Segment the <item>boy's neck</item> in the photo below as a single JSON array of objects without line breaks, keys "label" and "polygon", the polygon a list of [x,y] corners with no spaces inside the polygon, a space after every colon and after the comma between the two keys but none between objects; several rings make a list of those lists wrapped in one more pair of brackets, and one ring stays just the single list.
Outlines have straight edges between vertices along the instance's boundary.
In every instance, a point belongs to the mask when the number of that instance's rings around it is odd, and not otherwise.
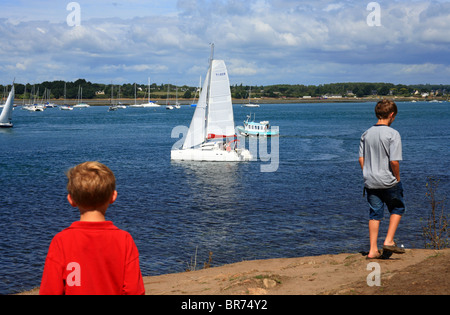
[{"label": "boy's neck", "polygon": [[388,118],[384,119],[379,119],[377,125],[382,125],[391,126],[394,121],[396,116],[395,115],[394,113],[391,113]]},{"label": "boy's neck", "polygon": [[101,211],[94,210],[92,211],[87,211],[80,215],[80,221],[83,222],[102,222],[106,221],[105,216]]},{"label": "boy's neck", "polygon": [[387,126],[391,126],[391,125],[393,121],[392,119],[380,119],[377,124],[378,126],[383,125]]}]

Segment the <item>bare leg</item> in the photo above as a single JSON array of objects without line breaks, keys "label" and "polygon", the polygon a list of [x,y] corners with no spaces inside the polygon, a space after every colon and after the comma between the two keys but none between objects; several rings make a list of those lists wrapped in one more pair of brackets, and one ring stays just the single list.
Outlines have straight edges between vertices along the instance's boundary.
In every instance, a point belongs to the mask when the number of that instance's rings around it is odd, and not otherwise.
[{"label": "bare leg", "polygon": [[368,256],[369,257],[375,257],[379,255],[377,243],[378,238],[378,234],[380,223],[380,221],[376,220],[370,220],[369,223],[369,228],[370,246],[370,250]]},{"label": "bare leg", "polygon": [[384,242],[384,246],[385,245],[391,246],[394,245],[394,240],[395,234],[401,220],[402,216],[394,214],[392,214],[390,218],[390,222],[386,238]]}]

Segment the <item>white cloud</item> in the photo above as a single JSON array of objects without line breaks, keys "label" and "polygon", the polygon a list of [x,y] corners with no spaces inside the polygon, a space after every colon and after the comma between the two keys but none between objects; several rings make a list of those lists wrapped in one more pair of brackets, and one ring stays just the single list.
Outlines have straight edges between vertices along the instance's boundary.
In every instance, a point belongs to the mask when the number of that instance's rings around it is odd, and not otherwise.
[{"label": "white cloud", "polygon": [[341,3],[337,3],[335,4],[330,4],[324,9],[322,9],[326,12],[328,12],[338,10],[342,8],[343,6],[343,4]]},{"label": "white cloud", "polygon": [[[175,6],[173,2],[135,0],[126,2],[117,1],[115,6],[105,0],[90,2],[80,1],[82,9],[82,26],[69,27],[64,20],[69,11],[50,5],[53,0],[43,0],[47,2],[48,20],[43,20],[42,10],[31,4],[21,10],[16,10],[9,17],[3,12],[0,17],[0,67],[3,71],[2,80],[9,83],[11,77],[18,77],[18,81],[36,82],[37,78],[48,77],[70,78],[81,77],[91,81],[110,82],[109,77],[120,77],[128,82],[140,81],[145,83],[149,75],[159,82],[197,85],[199,76],[206,71],[210,42],[216,42],[216,58],[225,59],[230,68],[231,81],[235,83],[271,84],[286,83],[315,84],[353,80],[360,81],[397,81],[393,83],[425,82],[448,83],[448,75],[450,46],[450,39],[447,35],[450,25],[450,3],[441,1],[380,1],[382,27],[368,27],[367,22],[367,3],[345,0],[336,1],[328,0],[251,0],[247,1],[229,0],[179,0]],[[12,8],[14,2],[6,0],[5,7]],[[436,76],[432,78],[430,72],[435,72]],[[95,9],[103,12],[94,14]]]}]

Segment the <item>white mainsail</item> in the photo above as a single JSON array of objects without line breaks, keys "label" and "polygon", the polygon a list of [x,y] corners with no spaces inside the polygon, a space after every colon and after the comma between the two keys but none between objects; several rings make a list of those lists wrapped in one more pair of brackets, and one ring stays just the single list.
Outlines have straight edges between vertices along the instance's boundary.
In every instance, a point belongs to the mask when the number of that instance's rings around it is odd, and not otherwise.
[{"label": "white mainsail", "polygon": [[235,133],[234,117],[232,105],[232,101],[228,75],[226,66],[224,60],[212,60],[212,69],[209,69],[192,121],[183,146],[183,150],[195,147],[203,143],[208,139],[234,137]]},{"label": "white mainsail", "polygon": [[210,90],[207,119],[207,130],[206,130],[208,139],[233,137],[235,133],[234,117],[232,103],[229,79],[227,69],[224,60],[213,60],[210,82]]},{"label": "white mainsail", "polygon": [[2,112],[0,116],[0,127],[3,128],[8,128],[13,126],[12,121],[11,123],[12,117],[12,113],[14,101],[15,93],[14,84],[13,84],[7,100],[3,108]]}]

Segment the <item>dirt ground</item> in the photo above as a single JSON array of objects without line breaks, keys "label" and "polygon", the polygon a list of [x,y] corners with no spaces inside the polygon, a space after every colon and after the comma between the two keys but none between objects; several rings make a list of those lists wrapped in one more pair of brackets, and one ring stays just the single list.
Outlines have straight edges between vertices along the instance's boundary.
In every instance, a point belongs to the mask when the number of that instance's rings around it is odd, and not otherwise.
[{"label": "dirt ground", "polygon": [[[419,249],[412,249],[401,255],[394,255],[388,260],[367,260],[362,254],[358,253],[284,259],[278,259],[255,261],[245,261],[233,264],[191,272],[164,275],[144,278],[147,295],[446,295],[450,294],[450,249],[440,251]],[[368,286],[368,280],[376,280],[375,273],[379,270],[381,286]],[[379,269],[371,269],[369,263],[378,263]],[[24,294],[38,294],[37,289]]]},{"label": "dirt ground", "polygon": [[[285,259],[278,259],[258,261],[246,261],[220,267],[185,273],[144,278],[147,294],[152,295],[318,295],[322,294],[351,295],[370,295],[374,294],[391,295],[450,295],[450,249],[440,251],[416,249],[418,250],[409,250],[403,255],[394,255],[388,260],[366,260],[366,257],[359,253]],[[378,263],[380,267],[381,286],[370,287],[366,279],[375,269],[368,270],[368,264],[372,262]]]}]

